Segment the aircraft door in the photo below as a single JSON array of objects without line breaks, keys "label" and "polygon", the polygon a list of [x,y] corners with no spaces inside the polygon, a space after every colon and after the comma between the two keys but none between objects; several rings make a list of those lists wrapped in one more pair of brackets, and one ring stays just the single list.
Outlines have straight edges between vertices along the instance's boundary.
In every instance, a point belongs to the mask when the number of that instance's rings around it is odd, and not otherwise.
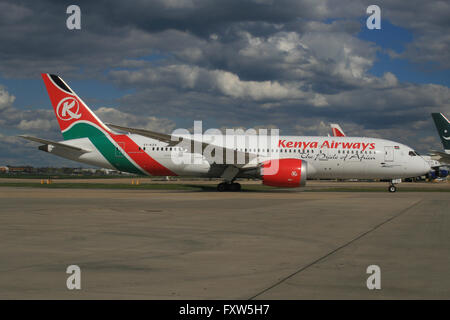
[{"label": "aircraft door", "polygon": [[392,146],[385,146],[385,160],[386,162],[390,162],[394,161],[394,147]]}]

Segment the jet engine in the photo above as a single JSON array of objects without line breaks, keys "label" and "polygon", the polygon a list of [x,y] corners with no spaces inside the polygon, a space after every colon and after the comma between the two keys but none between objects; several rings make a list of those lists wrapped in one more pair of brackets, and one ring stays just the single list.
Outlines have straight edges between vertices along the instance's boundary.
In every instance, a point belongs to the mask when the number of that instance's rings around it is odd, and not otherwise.
[{"label": "jet engine", "polygon": [[263,162],[261,166],[261,170],[260,174],[264,185],[287,188],[304,187],[306,183],[307,177],[307,162],[303,160],[290,158],[284,159],[278,159],[270,160]]}]

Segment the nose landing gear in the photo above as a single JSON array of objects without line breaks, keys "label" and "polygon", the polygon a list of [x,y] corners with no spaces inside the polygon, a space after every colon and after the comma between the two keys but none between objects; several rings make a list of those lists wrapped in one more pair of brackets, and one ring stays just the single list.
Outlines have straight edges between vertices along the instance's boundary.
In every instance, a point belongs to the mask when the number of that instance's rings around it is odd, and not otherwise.
[{"label": "nose landing gear", "polygon": [[392,193],[397,191],[397,189],[395,185],[396,183],[400,183],[403,181],[400,179],[395,179],[391,181],[389,187],[388,186],[388,191]]},{"label": "nose landing gear", "polygon": [[221,192],[228,191],[236,192],[237,191],[241,191],[241,186],[239,183],[231,182],[223,182],[217,185],[217,191]]},{"label": "nose landing gear", "polygon": [[388,191],[392,193],[395,192],[396,192],[397,189],[394,184],[392,184],[388,187]]}]

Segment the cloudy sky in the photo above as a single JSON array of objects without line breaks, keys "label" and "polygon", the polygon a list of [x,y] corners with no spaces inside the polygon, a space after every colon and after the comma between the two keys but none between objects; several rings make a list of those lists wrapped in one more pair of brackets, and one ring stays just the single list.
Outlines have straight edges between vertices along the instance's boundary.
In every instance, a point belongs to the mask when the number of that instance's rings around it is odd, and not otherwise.
[{"label": "cloudy sky", "polygon": [[[338,122],[348,135],[381,137],[405,143],[423,152],[442,148],[430,116],[430,112],[442,112],[450,116],[450,3],[446,1],[378,1],[381,11],[381,30],[368,30],[366,26],[366,8],[373,2],[350,0],[223,0],[45,1],[0,1],[0,165],[73,166],[79,165],[36,150],[36,145],[17,138],[17,134],[28,134],[58,140],[62,138],[40,75],[44,72],[59,74],[105,122],[169,132],[176,128],[192,128],[194,120],[203,120],[203,128],[231,128],[278,127],[284,135],[325,135],[330,132],[329,122]],[[66,25],[66,9],[72,3],[81,7],[81,30],[67,30]]]}]

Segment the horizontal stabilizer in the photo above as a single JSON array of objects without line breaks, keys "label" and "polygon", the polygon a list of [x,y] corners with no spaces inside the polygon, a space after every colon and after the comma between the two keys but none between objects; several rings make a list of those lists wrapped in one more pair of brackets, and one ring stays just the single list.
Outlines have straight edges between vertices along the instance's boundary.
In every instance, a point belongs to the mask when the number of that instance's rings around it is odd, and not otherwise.
[{"label": "horizontal stabilizer", "polygon": [[35,142],[47,145],[51,145],[55,147],[69,149],[67,150],[77,151],[82,153],[86,153],[91,151],[87,150],[74,146],[63,143],[53,141],[26,135],[19,135],[19,137]]}]

